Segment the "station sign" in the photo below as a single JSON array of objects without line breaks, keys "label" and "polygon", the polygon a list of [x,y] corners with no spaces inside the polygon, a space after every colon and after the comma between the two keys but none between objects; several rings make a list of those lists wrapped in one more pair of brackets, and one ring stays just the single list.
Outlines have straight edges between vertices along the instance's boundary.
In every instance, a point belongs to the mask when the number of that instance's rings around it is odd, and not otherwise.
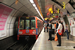
[{"label": "station sign", "polygon": [[57,9],[57,13],[59,13],[59,9]]},{"label": "station sign", "polygon": [[63,1],[63,9],[65,9],[65,3]]}]

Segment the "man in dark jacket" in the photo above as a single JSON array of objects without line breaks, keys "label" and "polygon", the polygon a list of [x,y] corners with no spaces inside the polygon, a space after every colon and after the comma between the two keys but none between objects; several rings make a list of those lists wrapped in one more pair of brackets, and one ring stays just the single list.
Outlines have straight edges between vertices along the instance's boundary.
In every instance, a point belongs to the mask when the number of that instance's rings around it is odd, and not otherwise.
[{"label": "man in dark jacket", "polygon": [[47,39],[52,41],[52,25],[50,20],[48,28],[49,30],[49,39]]},{"label": "man in dark jacket", "polygon": [[48,31],[49,21],[47,24],[47,33]]},{"label": "man in dark jacket", "polygon": [[56,21],[56,30],[58,27],[58,21]]}]

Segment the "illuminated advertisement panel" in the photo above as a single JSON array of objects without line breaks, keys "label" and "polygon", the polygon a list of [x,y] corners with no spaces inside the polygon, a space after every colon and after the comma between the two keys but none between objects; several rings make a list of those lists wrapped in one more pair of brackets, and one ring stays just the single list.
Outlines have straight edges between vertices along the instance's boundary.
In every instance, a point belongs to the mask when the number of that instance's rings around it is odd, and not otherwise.
[{"label": "illuminated advertisement panel", "polygon": [[12,9],[8,7],[1,4],[0,5],[0,30],[4,30],[5,26],[5,24],[10,13],[11,13]]}]

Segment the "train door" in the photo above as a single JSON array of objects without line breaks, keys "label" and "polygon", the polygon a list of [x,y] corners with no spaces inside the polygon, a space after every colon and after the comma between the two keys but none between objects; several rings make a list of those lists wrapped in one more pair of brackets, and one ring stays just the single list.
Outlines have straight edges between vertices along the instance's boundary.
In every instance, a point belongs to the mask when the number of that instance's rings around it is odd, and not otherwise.
[{"label": "train door", "polygon": [[35,19],[32,19],[31,22],[31,29],[35,29]]},{"label": "train door", "polygon": [[41,21],[37,20],[37,24],[38,30],[38,35],[40,32],[40,22]]}]

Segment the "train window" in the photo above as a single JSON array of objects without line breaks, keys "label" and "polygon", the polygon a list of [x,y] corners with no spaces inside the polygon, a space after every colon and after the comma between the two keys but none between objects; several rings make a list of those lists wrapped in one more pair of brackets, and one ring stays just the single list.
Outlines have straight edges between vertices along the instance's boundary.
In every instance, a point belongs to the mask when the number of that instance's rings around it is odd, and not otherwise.
[{"label": "train window", "polygon": [[37,20],[37,26],[40,27],[40,22],[41,21]]},{"label": "train window", "polygon": [[30,20],[26,20],[26,27],[25,25],[26,28],[24,29],[30,29]]},{"label": "train window", "polygon": [[35,20],[31,20],[31,29],[35,29]]},{"label": "train window", "polygon": [[24,29],[24,20],[20,20],[20,29]]}]

